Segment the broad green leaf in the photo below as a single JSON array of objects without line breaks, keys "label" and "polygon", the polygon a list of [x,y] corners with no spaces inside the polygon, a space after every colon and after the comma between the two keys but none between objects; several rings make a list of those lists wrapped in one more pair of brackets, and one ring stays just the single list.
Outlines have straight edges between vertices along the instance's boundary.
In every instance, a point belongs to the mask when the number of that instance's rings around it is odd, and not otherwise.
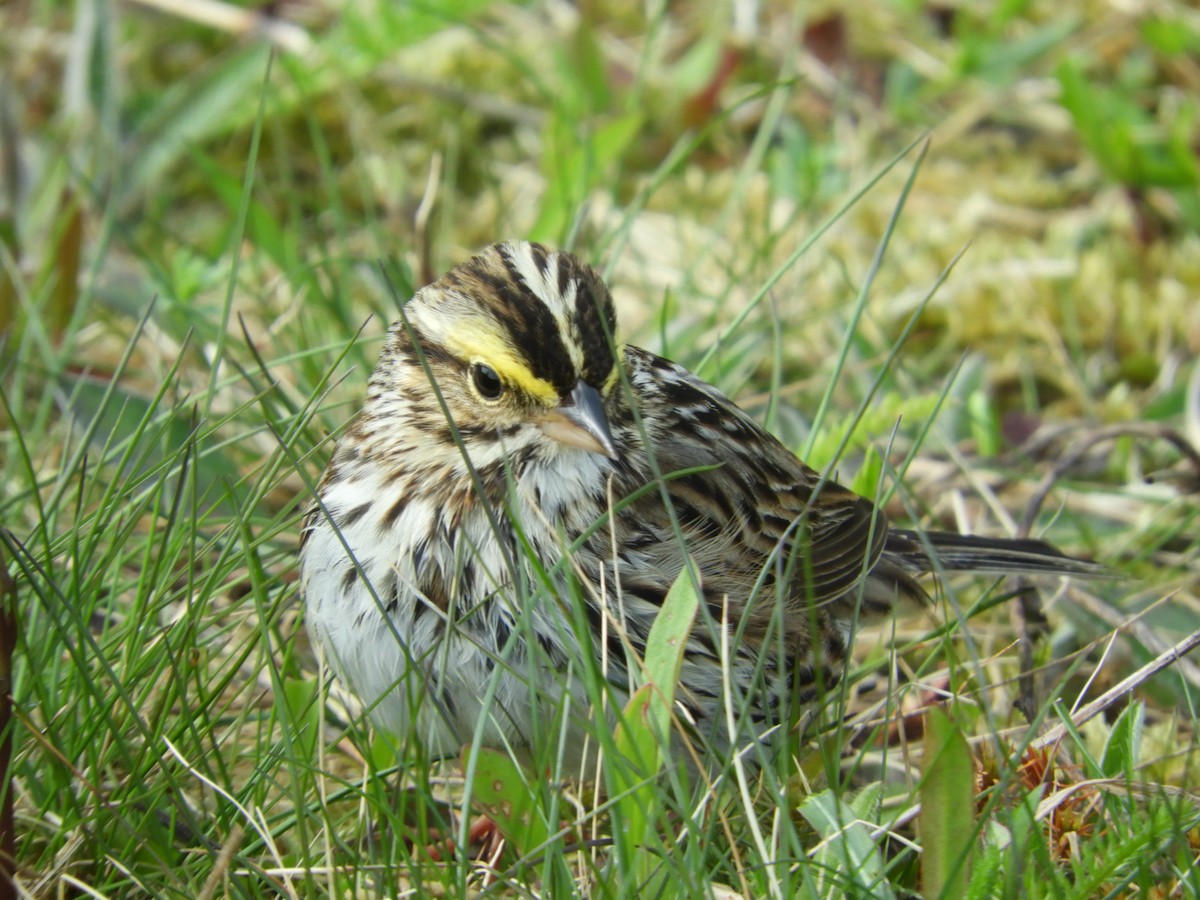
[{"label": "broad green leaf", "polygon": [[[508,753],[495,749],[480,747],[476,759],[471,794],[474,805],[483,811],[497,826],[505,837],[523,857],[549,840],[549,830],[544,819],[536,814],[537,800],[536,792],[528,782],[528,775]],[[466,755],[469,750],[464,751],[463,770],[467,770]]]},{"label": "broad green leaf", "polygon": [[881,808],[884,794],[883,785],[879,783],[872,783],[860,790],[850,801],[849,805],[851,810],[857,818],[872,823],[877,822]]},{"label": "broad green leaf", "polygon": [[1132,778],[1138,759],[1138,752],[1142,736],[1145,709],[1141,703],[1135,702],[1126,707],[1116,721],[1106,742],[1100,763],[1101,772],[1106,778]]},{"label": "broad green leaf", "polygon": [[[867,896],[888,900],[895,896],[886,878],[882,854],[872,835],[871,823],[865,821],[857,815],[855,809],[828,789],[805,798],[798,811],[820,835],[822,842],[815,859],[822,871],[836,871],[841,879],[850,879],[856,890],[851,891],[846,883],[837,886],[847,896]],[[868,805],[875,805],[867,788],[859,796]],[[827,891],[825,896],[835,896]]]},{"label": "broad green leaf", "polygon": [[623,115],[591,131],[584,129],[574,115],[561,109],[547,122],[542,141],[544,150],[542,168],[547,183],[537,220],[528,232],[532,240],[561,241],[574,217],[595,186],[605,182],[642,128],[643,119],[640,113]]},{"label": "broad green leaf", "polygon": [[982,389],[972,392],[967,399],[968,421],[971,435],[974,440],[978,454],[985,459],[995,458],[1001,452],[1001,442],[1000,419],[996,408],[988,392]]},{"label": "broad green leaf", "polygon": [[136,147],[125,186],[127,196],[136,196],[141,190],[149,188],[172,165],[179,161],[189,148],[227,131],[235,120],[232,114],[235,108],[253,110],[263,86],[270,50],[262,43],[250,45],[230,56],[212,64],[193,78],[162,91],[156,103],[136,124],[132,143]]},{"label": "broad green leaf", "polygon": [[74,315],[79,297],[79,275],[84,236],[83,213],[72,189],[68,188],[63,191],[60,203],[59,218],[54,251],[49,257],[48,274],[52,281],[45,313],[49,330],[55,339],[60,338]]},{"label": "broad green leaf", "polygon": [[863,496],[874,497],[879,488],[883,465],[879,452],[872,446],[868,446],[864,452],[862,463],[850,483],[850,489]]},{"label": "broad green leaf", "polygon": [[926,716],[926,741],[923,765],[924,775],[921,787],[921,812],[919,822],[923,849],[921,870],[925,897],[959,898],[966,893],[969,874],[969,862],[976,839],[974,816],[974,773],[971,753],[965,737],[950,717],[939,707],[931,707]]},{"label": "broad green leaf", "polygon": [[627,704],[614,734],[614,744],[618,759],[611,760],[605,768],[613,801],[614,832],[619,854],[631,864],[624,870],[632,872],[641,891],[649,891],[657,882],[662,860],[646,846],[662,802],[657,777],[663,768],[670,740],[672,707],[687,641],[700,600],[698,578],[689,562],[672,586],[652,626],[647,642],[642,674],[643,683]]},{"label": "broad green leaf", "polygon": [[300,760],[310,762],[316,760],[320,721],[323,714],[323,708],[318,696],[320,685],[316,678],[293,678],[284,680],[283,701],[287,707],[288,726],[291,736],[292,745],[299,751],[296,757]]},{"label": "broad green leaf", "polygon": [[624,709],[622,718],[614,732],[614,747],[618,758],[607,761],[605,771],[613,801],[613,837],[619,863],[619,871],[631,874],[635,883],[647,888],[656,878],[655,873],[661,861],[649,850],[648,843],[661,803],[656,777],[660,771],[663,755],[662,742],[652,722],[652,711],[657,701],[654,685],[646,684],[636,691]]},{"label": "broad green leaf", "polygon": [[679,679],[687,643],[700,602],[699,576],[689,563],[675,580],[660,611],[654,620],[647,640],[643,671],[644,684],[654,687],[649,714],[655,734],[664,742],[669,734],[670,720],[675,688]]},{"label": "broad green leaf", "polygon": [[996,895],[997,886],[1000,882],[1004,852],[1002,848],[994,844],[989,844],[973,859],[973,867],[963,900],[986,900]]}]

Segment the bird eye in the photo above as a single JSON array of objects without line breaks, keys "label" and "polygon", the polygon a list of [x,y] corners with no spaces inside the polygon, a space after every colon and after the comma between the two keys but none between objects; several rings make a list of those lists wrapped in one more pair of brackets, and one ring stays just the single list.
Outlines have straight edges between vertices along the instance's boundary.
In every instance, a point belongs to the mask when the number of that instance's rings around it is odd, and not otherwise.
[{"label": "bird eye", "polygon": [[476,389],[485,400],[494,400],[499,398],[503,391],[503,384],[495,370],[485,364],[477,363],[472,366],[471,374],[473,382]]}]

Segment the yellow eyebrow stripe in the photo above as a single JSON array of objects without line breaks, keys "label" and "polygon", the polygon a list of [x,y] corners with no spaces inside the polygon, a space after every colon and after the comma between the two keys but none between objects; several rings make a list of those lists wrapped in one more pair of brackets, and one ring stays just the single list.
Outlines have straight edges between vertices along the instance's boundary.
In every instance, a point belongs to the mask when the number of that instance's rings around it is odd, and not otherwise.
[{"label": "yellow eyebrow stripe", "polygon": [[618,342],[614,349],[614,361],[612,370],[601,387],[601,392],[602,396],[607,397],[618,383],[621,369],[624,362],[624,345]]},{"label": "yellow eyebrow stripe", "polygon": [[476,322],[455,329],[453,333],[446,335],[443,342],[448,350],[456,357],[469,363],[479,362],[490,366],[504,382],[548,407],[556,406],[561,401],[558,393],[549,382],[534,375],[525,363],[513,353],[506,342],[490,329],[478,327]]}]

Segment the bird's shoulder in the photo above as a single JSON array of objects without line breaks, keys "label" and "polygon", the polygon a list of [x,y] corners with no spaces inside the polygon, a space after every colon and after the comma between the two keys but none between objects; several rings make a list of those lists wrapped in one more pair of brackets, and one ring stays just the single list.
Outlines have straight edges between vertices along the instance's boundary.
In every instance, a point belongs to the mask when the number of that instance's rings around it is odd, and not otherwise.
[{"label": "bird's shoulder", "polygon": [[678,544],[677,526],[694,558],[697,546],[711,555],[711,570],[723,569],[741,582],[753,581],[772,559],[788,560],[797,548],[807,557],[796,560],[816,597],[833,597],[852,589],[879,556],[887,530],[886,518],[867,500],[809,467],[721,391],[674,362],[638,348],[626,348],[626,369],[639,415],[626,425],[643,445],[642,457],[653,456],[653,466],[662,478],[673,509],[668,512],[660,491],[645,493],[634,509],[637,526]]}]

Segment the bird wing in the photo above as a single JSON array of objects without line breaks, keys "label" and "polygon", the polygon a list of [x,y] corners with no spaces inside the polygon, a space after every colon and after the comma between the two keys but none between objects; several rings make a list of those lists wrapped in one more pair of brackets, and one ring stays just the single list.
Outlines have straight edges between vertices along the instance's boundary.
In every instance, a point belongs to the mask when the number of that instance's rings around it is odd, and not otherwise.
[{"label": "bird wing", "polygon": [[[670,511],[663,499],[664,489],[649,492],[634,504],[632,531],[625,540],[641,548],[641,557],[672,581],[682,566],[683,549],[698,566],[708,603],[726,603],[739,613],[755,596],[783,598],[792,611],[824,607],[852,595],[881,555],[887,532],[887,520],[871,503],[809,468],[718,390],[677,365],[645,351],[626,348],[631,384],[642,410],[670,410],[670,415],[647,415],[623,425],[634,430],[626,442],[650,447],[624,463],[632,470],[647,466],[661,475]],[[647,473],[630,471],[631,482],[645,483]],[[760,604],[764,621],[772,615],[773,604]]]}]

